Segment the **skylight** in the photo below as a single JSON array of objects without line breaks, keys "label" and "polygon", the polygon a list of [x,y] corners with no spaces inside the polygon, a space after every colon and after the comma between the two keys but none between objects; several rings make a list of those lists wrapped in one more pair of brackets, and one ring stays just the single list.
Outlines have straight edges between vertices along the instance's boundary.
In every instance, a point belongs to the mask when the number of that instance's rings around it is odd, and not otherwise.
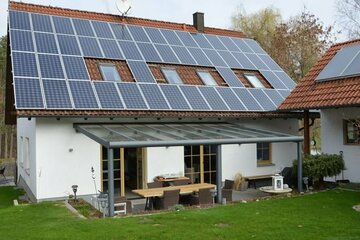
[{"label": "skylight", "polygon": [[121,82],[121,78],[117,70],[115,65],[113,64],[103,64],[103,63],[99,65],[100,69],[103,79],[103,80],[108,81],[112,81]]},{"label": "skylight", "polygon": [[175,84],[183,84],[183,83],[175,68],[161,68],[162,71],[168,83]]},{"label": "skylight", "polygon": [[209,72],[210,71],[202,70],[197,70],[197,73],[205,85],[212,86],[217,86],[217,84],[213,77],[212,76]]},{"label": "skylight", "polygon": [[244,74],[244,75],[246,78],[251,84],[254,88],[265,88],[263,84],[261,82],[256,76],[257,75],[251,74]]}]

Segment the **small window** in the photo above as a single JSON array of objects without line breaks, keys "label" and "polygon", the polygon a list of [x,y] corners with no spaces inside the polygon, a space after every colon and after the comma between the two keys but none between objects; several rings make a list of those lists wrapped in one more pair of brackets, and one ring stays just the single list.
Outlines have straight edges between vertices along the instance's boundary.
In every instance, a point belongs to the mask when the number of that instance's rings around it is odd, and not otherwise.
[{"label": "small window", "polygon": [[344,143],[347,144],[353,144],[360,145],[360,119],[353,119],[351,120],[344,120]]},{"label": "small window", "polygon": [[244,74],[244,75],[246,78],[251,84],[254,88],[265,88],[263,84],[261,82],[256,76],[257,75],[251,74]]},{"label": "small window", "polygon": [[103,80],[108,81],[112,81],[121,82],[121,79],[116,67],[114,64],[101,64],[99,65],[100,69],[103,79]]},{"label": "small window", "polygon": [[217,84],[213,77],[212,76],[209,71],[201,70],[197,70],[197,73],[205,85],[212,86],[217,86]]},{"label": "small window", "polygon": [[23,164],[25,169],[25,173],[26,171],[27,175],[30,175],[30,142],[29,138],[26,137],[25,140],[23,147],[24,147],[23,152],[24,159]]},{"label": "small window", "polygon": [[168,83],[173,84],[183,84],[183,83],[175,68],[161,68],[161,70],[165,77]]},{"label": "small window", "polygon": [[271,144],[269,143],[257,143],[257,164],[260,165],[267,165],[272,163],[271,156]]}]

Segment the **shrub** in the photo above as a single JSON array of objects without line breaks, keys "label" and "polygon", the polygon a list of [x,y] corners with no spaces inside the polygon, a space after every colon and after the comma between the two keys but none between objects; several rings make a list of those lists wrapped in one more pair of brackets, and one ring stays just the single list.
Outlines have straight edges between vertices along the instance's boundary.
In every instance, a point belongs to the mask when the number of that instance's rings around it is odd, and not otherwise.
[{"label": "shrub", "polygon": [[[334,154],[320,154],[318,155],[308,155],[304,157],[303,162],[303,176],[311,177],[314,179],[318,179],[321,183],[324,177],[331,177],[339,174],[345,167],[342,155]],[[293,169],[293,173],[296,174],[297,172],[297,159],[293,163],[294,168]]]}]

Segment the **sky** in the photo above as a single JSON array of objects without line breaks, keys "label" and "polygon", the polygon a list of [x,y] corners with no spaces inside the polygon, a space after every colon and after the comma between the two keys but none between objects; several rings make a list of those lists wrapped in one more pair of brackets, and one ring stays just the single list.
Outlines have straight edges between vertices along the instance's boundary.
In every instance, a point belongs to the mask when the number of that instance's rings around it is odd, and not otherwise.
[{"label": "sky", "polygon": [[[334,25],[337,19],[336,4],[336,0],[130,0],[132,6],[130,16],[175,22],[192,24],[192,14],[197,11],[205,13],[205,25],[209,27],[227,28],[231,28],[231,17],[239,7],[245,10],[246,13],[253,13],[270,6],[279,9],[284,19],[287,19],[300,13],[305,8],[319,18],[321,22],[327,26]],[[62,7],[83,10],[119,14],[115,4],[115,0],[21,0],[24,2]],[[0,0],[0,36],[5,35],[6,31],[8,0]],[[342,39],[341,34],[337,39]]]}]

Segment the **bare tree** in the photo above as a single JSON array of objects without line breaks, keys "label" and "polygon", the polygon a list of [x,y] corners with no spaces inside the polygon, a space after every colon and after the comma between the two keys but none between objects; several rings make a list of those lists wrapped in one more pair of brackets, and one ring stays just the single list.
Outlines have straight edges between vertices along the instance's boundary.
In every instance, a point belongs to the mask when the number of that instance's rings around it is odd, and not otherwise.
[{"label": "bare tree", "polygon": [[347,35],[349,39],[353,39],[358,38],[360,37],[360,0],[337,0],[337,5],[336,5],[338,13],[339,13],[338,18],[338,23],[340,24],[344,31]]}]

